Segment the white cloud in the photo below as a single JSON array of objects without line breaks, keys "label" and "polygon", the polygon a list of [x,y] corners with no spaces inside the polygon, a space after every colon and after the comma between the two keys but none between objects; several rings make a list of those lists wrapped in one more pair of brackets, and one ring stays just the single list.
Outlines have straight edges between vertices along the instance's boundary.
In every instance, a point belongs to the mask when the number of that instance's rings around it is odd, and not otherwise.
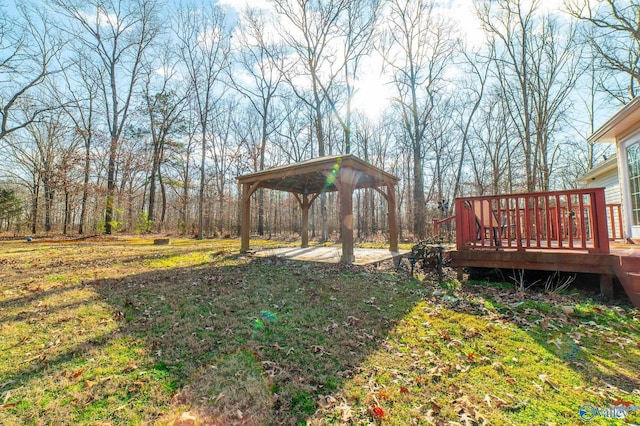
[{"label": "white cloud", "polygon": [[238,12],[240,12],[246,8],[265,9],[267,10],[272,9],[272,6],[268,0],[219,0],[218,3],[221,6],[225,6],[234,9]]},{"label": "white cloud", "polygon": [[116,27],[118,24],[118,16],[112,13],[108,14],[101,10],[95,9],[89,12],[80,11],[80,15],[87,23],[94,24],[101,27]]},{"label": "white cloud", "polygon": [[[440,6],[440,13],[455,22],[464,36],[463,38],[469,47],[478,47],[486,41],[486,37],[481,27],[480,21],[476,14],[475,2],[471,0],[449,0],[447,5]],[[552,15],[561,16],[565,9],[564,4],[564,0],[539,0],[538,13],[542,15],[550,14]],[[531,4],[532,0],[523,0],[522,4],[525,11]]]},{"label": "white cloud", "polygon": [[446,17],[452,17],[452,19],[462,33],[462,37],[470,47],[476,47],[482,44],[486,39],[479,20],[476,15],[476,10],[473,2],[469,0],[452,0],[446,9],[444,7],[441,13]]}]

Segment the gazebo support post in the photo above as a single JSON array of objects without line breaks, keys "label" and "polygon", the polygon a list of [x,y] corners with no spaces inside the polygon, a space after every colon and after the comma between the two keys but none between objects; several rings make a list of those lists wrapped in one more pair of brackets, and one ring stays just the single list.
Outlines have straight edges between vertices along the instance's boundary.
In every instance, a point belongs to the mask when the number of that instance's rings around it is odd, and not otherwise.
[{"label": "gazebo support post", "polygon": [[301,243],[301,248],[306,248],[310,245],[308,243],[309,215],[309,211],[312,204],[317,199],[320,194],[316,194],[309,198],[308,194],[304,193],[302,195],[302,199],[298,194],[294,193],[293,194],[301,208],[302,212]]},{"label": "gazebo support post", "polygon": [[309,212],[311,204],[309,201],[309,198],[307,194],[303,194],[302,203],[301,202],[302,216],[301,243],[301,248],[307,248],[309,245]]},{"label": "gazebo support post", "polygon": [[250,217],[251,199],[250,184],[245,182],[242,186],[242,204],[241,211],[242,209],[241,228],[241,253],[245,253],[249,250],[250,224]]},{"label": "gazebo support post", "polygon": [[341,185],[340,192],[341,215],[342,219],[341,229],[342,239],[342,262],[347,263],[352,263],[354,260],[354,246],[353,223],[353,197],[354,185],[350,182],[343,181]]},{"label": "gazebo support post", "polygon": [[398,237],[397,214],[397,210],[395,192],[394,185],[387,183],[387,190],[388,215],[389,237],[389,251],[398,251]]}]

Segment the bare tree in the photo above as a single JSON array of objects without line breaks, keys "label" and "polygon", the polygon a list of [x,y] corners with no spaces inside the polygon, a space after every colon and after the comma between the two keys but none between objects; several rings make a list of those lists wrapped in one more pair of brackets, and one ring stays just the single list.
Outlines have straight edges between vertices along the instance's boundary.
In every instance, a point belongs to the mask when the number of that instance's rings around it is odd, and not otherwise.
[{"label": "bare tree", "polygon": [[606,159],[611,153],[615,152],[615,147],[610,144],[591,144],[586,141],[589,136],[595,132],[598,118],[598,112],[616,100],[607,94],[602,88],[610,78],[614,78],[610,70],[602,69],[599,64],[599,60],[596,53],[592,51],[584,60],[585,64],[585,69],[574,96],[574,109],[581,111],[574,115],[569,126],[579,137],[566,142],[563,151],[564,156],[563,161],[563,187],[575,186],[578,177],[583,175],[590,170],[602,159]]},{"label": "bare tree", "polygon": [[471,133],[470,148],[474,154],[470,156],[473,178],[476,188],[475,193],[466,195],[495,195],[504,192],[512,192],[513,188],[509,186],[514,180],[512,162],[517,161],[516,156],[509,155],[513,149],[513,125],[509,117],[509,113],[499,88],[493,87],[486,96],[478,110],[478,119],[474,121],[470,129]]},{"label": "bare tree", "polygon": [[[640,7],[636,0],[565,0],[571,15],[578,19],[591,24],[593,30],[588,32],[590,44],[593,50],[601,60],[601,67],[614,73],[614,78],[610,78],[603,81],[603,87],[609,94],[623,103],[627,102],[640,94]],[[622,75],[623,82],[619,81],[616,77]]]},{"label": "bare tree", "polygon": [[[492,55],[493,52],[490,49],[489,59],[482,58],[479,52],[467,52],[463,50],[465,70],[471,78],[462,84],[468,84],[467,90],[463,90],[463,99],[461,99],[459,104],[463,107],[459,114],[458,123],[461,135],[461,145],[452,198],[460,197],[461,187],[461,183],[466,153],[469,148],[469,141],[471,137],[473,123],[476,121],[476,115],[485,97],[485,90],[487,86]],[[453,203],[450,203],[449,208],[453,208]],[[443,213],[446,206],[442,206]]]},{"label": "bare tree", "polygon": [[[287,79],[296,95],[307,104],[312,114],[312,119],[318,155],[323,156],[327,155],[327,145],[325,121],[326,94],[330,89],[342,65],[333,68],[333,61],[337,52],[336,41],[340,35],[337,24],[348,4],[349,0],[274,0],[275,8],[287,24],[280,27],[281,35],[292,50],[296,54],[299,66],[292,68],[292,73],[286,74]],[[324,193],[320,197],[320,205],[322,224],[322,240],[328,239],[326,197]],[[310,80],[310,89],[306,90],[298,85],[295,80],[301,74],[306,75]]]},{"label": "bare tree", "polygon": [[13,18],[3,11],[0,3],[0,141],[12,133],[23,128],[37,120],[39,116],[56,106],[39,103],[35,90],[44,83],[49,76],[59,71],[54,62],[64,45],[55,38],[51,24],[42,12],[35,12],[23,4],[18,6],[19,18]]},{"label": "bare tree", "polygon": [[[254,10],[249,9],[244,12],[238,33],[239,47],[234,60],[244,72],[235,78],[236,71],[230,72],[230,78],[235,89],[245,97],[260,118],[260,125],[259,145],[257,149],[259,156],[257,171],[264,171],[266,149],[268,140],[282,122],[284,116],[276,114],[275,97],[283,79],[283,72],[286,68],[284,61],[285,57],[283,47],[269,32],[264,15]],[[264,189],[260,188],[257,194],[258,216],[258,235],[264,235]]]},{"label": "bare tree", "polygon": [[563,32],[556,18],[538,13],[539,0],[530,2],[522,0],[498,0],[484,3],[478,10],[478,15],[496,53],[494,72],[516,131],[524,158],[525,176],[525,189],[530,192],[537,189],[548,190],[554,159],[551,145],[568,108],[568,100],[579,76],[578,62],[580,58],[580,47],[576,42],[576,33],[574,25]]},{"label": "bare tree", "polygon": [[[319,82],[332,110],[342,129],[344,140],[343,144],[345,153],[349,154],[351,150],[352,120],[353,114],[352,101],[356,91],[355,85],[359,77],[361,60],[372,51],[374,46],[372,42],[375,34],[377,17],[380,6],[379,0],[352,0],[347,3],[342,17],[337,23],[340,33],[339,40],[341,44],[340,57],[337,68],[341,71],[342,75],[332,94],[327,90],[327,86],[321,81]],[[337,106],[339,101],[344,105],[343,109]]]},{"label": "bare tree", "polygon": [[212,162],[212,185],[215,191],[214,195],[217,199],[217,209],[214,213],[214,222],[217,228],[217,231],[222,232],[224,228],[224,209],[226,189],[228,182],[232,179],[231,172],[233,165],[240,157],[239,153],[241,149],[239,141],[233,131],[237,127],[233,122],[238,119],[243,119],[241,114],[236,114],[239,109],[236,101],[232,99],[228,99],[223,102],[219,112],[211,122],[212,133],[219,142],[210,146]]},{"label": "bare tree", "polygon": [[142,72],[142,61],[145,51],[151,47],[160,30],[156,0],[51,0],[63,15],[70,19],[70,27],[65,29],[79,44],[79,48],[90,51],[95,62],[94,66],[101,71],[94,74],[98,78],[99,89],[110,140],[108,154],[107,185],[107,196],[105,212],[105,234],[111,234],[114,217],[114,201],[117,182],[116,178],[117,156],[122,135],[129,116],[129,110],[137,84]]},{"label": "bare tree", "polygon": [[285,112],[284,122],[276,129],[277,137],[274,142],[275,146],[284,158],[286,162],[298,162],[310,157],[313,150],[313,136],[312,132],[305,132],[308,126],[309,115],[306,110],[308,105],[294,95],[289,96],[285,92],[281,98],[282,106]]},{"label": "bare tree", "polygon": [[68,125],[65,121],[65,114],[59,110],[41,114],[38,120],[26,126],[22,135],[15,134],[7,138],[8,152],[12,167],[4,171],[28,189],[31,194],[30,224],[33,235],[38,231],[38,221],[40,217],[41,200],[44,207],[43,223],[45,232],[52,232],[52,213],[56,191],[61,187],[60,182],[68,179],[62,175],[70,172],[68,157],[74,153],[78,139],[73,137],[66,137],[70,133]]},{"label": "bare tree", "polygon": [[[195,106],[188,105],[182,115],[183,125],[181,129],[184,133],[185,137],[174,141],[169,146],[171,154],[166,156],[166,160],[167,168],[173,177],[170,184],[168,185],[177,199],[175,205],[179,215],[178,228],[183,235],[188,231],[189,222],[191,217],[190,213],[191,199],[191,190],[194,186],[192,172],[192,159],[197,146],[198,127],[197,120],[193,115],[195,114]],[[187,98],[187,102],[195,103],[195,100]]]},{"label": "bare tree", "polygon": [[390,5],[391,11],[383,49],[385,53],[385,63],[391,69],[397,94],[394,100],[400,114],[403,130],[408,142],[413,161],[412,169],[413,191],[413,234],[419,238],[424,238],[426,230],[424,163],[427,141],[426,137],[431,121],[438,119],[436,112],[438,103],[445,86],[445,72],[455,52],[455,41],[452,37],[452,27],[434,12],[434,3],[424,0],[393,0]]},{"label": "bare tree", "polygon": [[167,49],[159,58],[159,65],[162,71],[158,76],[153,66],[157,65],[153,61],[146,70],[144,82],[144,109],[148,119],[151,142],[151,167],[149,179],[149,195],[147,215],[147,227],[146,232],[150,232],[156,218],[155,208],[156,200],[156,185],[160,182],[162,198],[162,206],[160,224],[164,223],[166,211],[166,193],[161,168],[165,158],[165,149],[171,138],[179,130],[179,124],[182,117],[182,113],[187,105],[186,101],[187,93],[176,85],[172,84],[176,76],[176,62]]},{"label": "bare tree", "polygon": [[202,4],[200,9],[196,10],[188,8],[183,10],[178,14],[175,33],[178,39],[177,48],[183,65],[186,69],[189,82],[191,86],[191,93],[194,98],[202,146],[200,164],[200,179],[198,217],[198,239],[203,239],[205,186],[206,182],[206,162],[207,144],[212,142],[209,130],[215,107],[224,94],[224,87],[222,78],[228,66],[229,54],[229,34],[225,26],[225,15],[219,7],[213,4],[207,5]]},{"label": "bare tree", "polygon": [[81,207],[78,228],[78,233],[82,235],[86,232],[85,225],[87,214],[87,206],[89,195],[91,171],[91,154],[97,126],[96,111],[98,99],[98,83],[99,79],[94,73],[100,71],[95,69],[84,55],[80,53],[73,66],[64,69],[62,82],[58,81],[53,83],[49,90],[74,124],[74,132],[82,141],[84,147],[83,158],[83,178]]}]

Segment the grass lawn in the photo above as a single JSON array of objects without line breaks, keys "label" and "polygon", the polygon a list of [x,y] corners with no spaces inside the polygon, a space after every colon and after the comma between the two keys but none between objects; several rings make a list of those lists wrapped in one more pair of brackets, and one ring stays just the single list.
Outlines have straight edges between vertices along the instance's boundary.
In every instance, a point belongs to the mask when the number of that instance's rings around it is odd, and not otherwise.
[{"label": "grass lawn", "polygon": [[[101,238],[76,241],[0,241],[0,424],[114,424],[228,425],[296,424],[489,424],[494,425],[581,424],[580,407],[586,404],[599,409],[640,406],[640,312],[627,306],[605,305],[582,296],[518,292],[506,285],[449,281],[439,285],[426,276],[411,280],[405,272],[395,273],[391,263],[367,267],[309,264],[240,256],[238,240],[172,240],[169,246],[154,246],[149,239]],[[596,415],[588,424],[625,424],[624,420],[613,420]],[[640,424],[640,411],[630,412],[625,421]],[[266,247],[273,243],[260,241],[254,247]]]}]

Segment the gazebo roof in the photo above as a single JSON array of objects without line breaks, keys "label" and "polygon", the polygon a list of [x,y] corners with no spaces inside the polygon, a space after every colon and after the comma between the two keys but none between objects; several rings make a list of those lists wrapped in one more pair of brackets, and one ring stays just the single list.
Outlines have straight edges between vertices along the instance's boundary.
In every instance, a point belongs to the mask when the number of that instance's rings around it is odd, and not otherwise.
[{"label": "gazebo roof", "polygon": [[313,194],[323,192],[338,191],[334,181],[340,173],[341,169],[348,168],[359,175],[354,189],[382,187],[388,184],[395,185],[400,179],[374,166],[351,154],[343,155],[326,156],[286,165],[259,172],[238,176],[239,184],[247,183],[251,184],[259,182],[261,187],[266,188],[301,194]]}]

